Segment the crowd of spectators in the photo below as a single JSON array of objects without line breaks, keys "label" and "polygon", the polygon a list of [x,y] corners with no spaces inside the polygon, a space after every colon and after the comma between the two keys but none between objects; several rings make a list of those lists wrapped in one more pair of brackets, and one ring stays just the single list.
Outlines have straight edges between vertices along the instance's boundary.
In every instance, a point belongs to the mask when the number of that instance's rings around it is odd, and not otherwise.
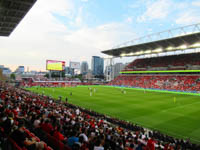
[{"label": "crowd of spectators", "polygon": [[138,87],[143,88],[158,89],[167,90],[186,91],[192,92],[194,91],[199,92],[200,90],[200,76],[198,75],[121,75],[117,77],[114,80],[109,83],[109,85],[125,86]]},{"label": "crowd of spectators", "polygon": [[48,78],[43,75],[34,75],[31,77],[29,78],[32,78],[33,81],[81,81],[77,78],[64,77],[60,77],[54,78],[56,77],[52,78]]},{"label": "crowd of spectators", "polygon": [[179,69],[183,70],[188,69],[188,65],[193,66],[200,66],[200,53],[193,53],[191,54],[185,54],[169,56],[156,57],[148,58],[137,59],[135,60],[131,63],[125,67],[125,70],[148,70],[152,68],[166,67],[165,68],[165,70],[179,70]]},{"label": "crowd of spectators", "polygon": [[67,81],[69,82],[63,81],[39,81],[25,80],[26,81],[21,81],[20,84],[21,86],[26,87],[38,86],[47,87],[64,87],[68,86],[72,87],[70,86],[86,85],[93,85],[93,83],[91,82],[81,82]]},{"label": "crowd of spectators", "polygon": [[[199,150],[200,146],[193,144],[188,140],[184,140],[176,139],[166,135],[164,135],[157,131],[151,131],[137,125],[101,114],[97,113],[93,111],[78,107],[77,106],[60,101],[56,101],[50,97],[45,96],[32,93],[28,91],[8,85],[4,83],[0,83],[0,125],[8,135],[12,137],[20,147],[26,147],[26,149],[44,149],[44,142],[36,142],[32,139],[29,141],[24,135],[20,135],[24,128],[24,122],[26,122],[26,128],[32,129],[40,137],[42,132],[54,137],[68,147],[69,150],[119,150],[162,150],[184,150],[188,149]],[[19,122],[17,126],[15,122]],[[16,125],[18,129],[14,129]],[[16,131],[18,136],[16,138]],[[54,148],[55,150],[61,148]],[[53,143],[47,143],[48,145]],[[49,136],[44,138],[48,138]]]}]

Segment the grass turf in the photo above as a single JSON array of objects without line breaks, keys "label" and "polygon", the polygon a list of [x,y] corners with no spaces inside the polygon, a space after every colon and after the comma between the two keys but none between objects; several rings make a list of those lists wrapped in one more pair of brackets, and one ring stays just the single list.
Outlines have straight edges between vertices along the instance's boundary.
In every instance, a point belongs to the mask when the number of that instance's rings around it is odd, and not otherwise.
[{"label": "grass turf", "polygon": [[[137,90],[132,88],[128,89],[123,89],[127,92],[123,94],[121,88],[100,86],[91,86],[92,89],[96,88],[96,92],[93,92],[91,97],[90,94],[90,90],[88,90],[88,86],[82,86],[78,87],[56,88],[35,88],[37,87],[28,88],[28,90],[38,93],[51,96],[55,98],[62,96],[63,98],[68,97],[68,102],[79,106],[93,110],[100,113],[104,114],[134,123],[150,129],[155,129],[161,132],[177,138],[189,138],[194,143],[200,144],[200,98],[199,96],[174,93],[167,93],[151,91]],[[72,92],[72,96],[70,96],[70,92]],[[176,100],[173,98],[176,97]]]}]

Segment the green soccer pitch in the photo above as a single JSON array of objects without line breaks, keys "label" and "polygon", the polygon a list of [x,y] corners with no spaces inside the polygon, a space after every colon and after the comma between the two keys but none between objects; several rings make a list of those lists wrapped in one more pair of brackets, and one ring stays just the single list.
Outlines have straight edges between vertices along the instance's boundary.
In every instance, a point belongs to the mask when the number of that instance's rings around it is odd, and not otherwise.
[{"label": "green soccer pitch", "polygon": [[[187,139],[188,137],[192,142],[200,144],[200,96],[196,95],[191,95],[187,94],[163,92],[148,90],[129,88],[122,88],[102,86],[77,86],[79,87],[56,88],[39,88],[33,87],[27,89],[34,92],[46,95],[51,96],[57,99],[61,95],[63,99],[68,98],[68,102],[85,108],[93,110],[102,114],[104,114],[134,123],[150,129],[158,130],[163,133],[174,137]],[[89,87],[92,88],[93,93],[90,93]],[[69,94],[72,92],[72,95]]]}]

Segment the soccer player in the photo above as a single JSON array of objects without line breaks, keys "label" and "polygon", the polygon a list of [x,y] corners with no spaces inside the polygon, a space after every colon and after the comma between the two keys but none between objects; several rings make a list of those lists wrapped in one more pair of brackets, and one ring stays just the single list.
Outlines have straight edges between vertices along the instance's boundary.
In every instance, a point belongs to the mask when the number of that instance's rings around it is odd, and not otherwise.
[{"label": "soccer player", "polygon": [[174,103],[176,103],[176,97],[174,97]]},{"label": "soccer player", "polygon": [[122,95],[124,92],[122,88],[121,91]]},{"label": "soccer player", "polygon": [[68,102],[68,98],[66,96],[65,100],[66,104]]}]

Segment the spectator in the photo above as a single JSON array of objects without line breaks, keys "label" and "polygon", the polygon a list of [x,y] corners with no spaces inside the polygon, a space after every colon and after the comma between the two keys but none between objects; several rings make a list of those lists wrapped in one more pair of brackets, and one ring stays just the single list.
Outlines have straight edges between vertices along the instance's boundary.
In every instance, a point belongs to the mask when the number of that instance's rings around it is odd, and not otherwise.
[{"label": "spectator", "polygon": [[61,141],[64,141],[65,139],[64,135],[60,132],[61,130],[61,129],[60,125],[58,125],[56,130],[54,132],[53,136],[57,139]]},{"label": "spectator", "polygon": [[72,131],[71,135],[72,136],[68,138],[67,142],[68,146],[72,148],[72,146],[73,146],[75,142],[79,142],[79,138],[75,136],[77,136],[77,135],[76,131]]},{"label": "spectator", "polygon": [[24,147],[28,149],[26,150],[43,150],[44,148],[44,142],[35,142],[37,141],[33,138],[28,137],[25,132],[23,128],[24,128],[24,122],[20,121],[19,126],[18,124],[18,129],[15,130],[11,135],[11,136],[16,142],[20,147]]}]

